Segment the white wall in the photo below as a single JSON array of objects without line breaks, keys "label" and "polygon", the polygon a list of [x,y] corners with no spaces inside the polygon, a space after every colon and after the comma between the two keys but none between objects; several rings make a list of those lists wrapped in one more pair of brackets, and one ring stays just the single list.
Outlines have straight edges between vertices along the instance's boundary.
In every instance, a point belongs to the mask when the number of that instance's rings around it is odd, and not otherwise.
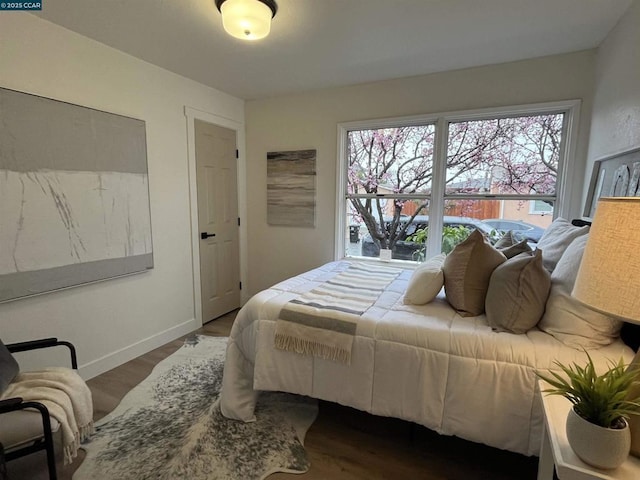
[{"label": "white wall", "polygon": [[[254,293],[283,279],[332,260],[334,247],[337,149],[337,123],[348,121],[575,99],[581,99],[582,103],[576,159],[578,174],[582,176],[586,156],[593,87],[595,51],[585,51],[576,53],[362,85],[246,102],[247,177],[248,205],[248,281],[249,293]],[[266,222],[266,153],[270,151],[317,148],[317,204],[315,229],[268,226]],[[570,200],[570,212],[577,217],[582,211],[581,191],[574,191]]]},{"label": "white wall", "polygon": [[[194,310],[186,119],[184,113],[184,105],[244,123],[244,102],[238,99],[159,68],[31,15],[13,12],[0,15],[0,86],[44,96],[144,120],[146,124],[154,258],[155,268],[149,272],[16,301],[0,305],[0,337],[5,343],[54,336],[72,341],[77,346],[81,372],[86,377],[90,377],[199,327],[194,317]],[[47,231],[41,231],[42,241],[46,241]]]},{"label": "white wall", "polygon": [[594,101],[589,148],[588,163],[585,180],[585,189],[589,182],[593,163],[597,159],[634,148],[640,147],[640,2],[636,0],[598,49],[596,64]]}]

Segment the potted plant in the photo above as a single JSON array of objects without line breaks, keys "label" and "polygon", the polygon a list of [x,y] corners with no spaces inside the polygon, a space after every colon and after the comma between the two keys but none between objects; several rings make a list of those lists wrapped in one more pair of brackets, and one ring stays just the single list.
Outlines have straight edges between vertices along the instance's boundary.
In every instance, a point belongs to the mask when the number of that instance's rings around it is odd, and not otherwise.
[{"label": "potted plant", "polygon": [[630,433],[627,421],[629,415],[640,413],[640,397],[628,399],[630,389],[640,381],[638,376],[639,368],[626,368],[622,360],[614,364],[603,374],[597,375],[592,359],[587,352],[588,361],[585,367],[575,364],[566,366],[559,362],[554,362],[564,373],[566,377],[552,371],[547,375],[537,374],[553,387],[543,391],[548,394],[561,395],[568,399],[573,405],[567,417],[566,432],[569,443],[576,455],[586,463],[600,468],[609,469],[616,468],[626,460],[630,449]]}]

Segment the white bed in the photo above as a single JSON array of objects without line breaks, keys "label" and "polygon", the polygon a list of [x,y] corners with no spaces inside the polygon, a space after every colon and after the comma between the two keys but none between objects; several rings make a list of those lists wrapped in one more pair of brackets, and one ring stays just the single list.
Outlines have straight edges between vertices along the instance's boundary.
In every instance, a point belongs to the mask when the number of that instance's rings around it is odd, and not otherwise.
[{"label": "white bed", "polygon": [[[224,416],[244,421],[254,421],[254,407],[259,390],[269,390],[291,392],[338,403],[378,415],[400,418],[425,426],[437,432],[528,455],[537,455],[540,447],[542,416],[535,371],[554,367],[553,360],[583,362],[586,358],[583,352],[566,346],[552,336],[535,328],[522,335],[493,332],[483,316],[461,318],[447,303],[442,292],[433,302],[423,306],[403,305],[402,298],[412,271],[404,269],[360,319],[354,340],[350,365],[274,349],[275,322],[283,305],[297,296],[314,288],[346,268],[348,261],[331,263],[287,280],[255,295],[238,313],[228,342],[221,401]],[[633,351],[619,339],[610,345],[589,352],[598,365],[623,357],[627,363],[633,358]]]}]

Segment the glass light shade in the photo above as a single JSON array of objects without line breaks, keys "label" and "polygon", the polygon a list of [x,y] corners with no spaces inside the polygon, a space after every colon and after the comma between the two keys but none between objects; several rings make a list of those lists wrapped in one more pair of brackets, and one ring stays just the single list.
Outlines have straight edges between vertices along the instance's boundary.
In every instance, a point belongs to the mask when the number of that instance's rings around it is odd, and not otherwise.
[{"label": "glass light shade", "polygon": [[640,197],[617,197],[615,198],[601,198],[598,203],[587,243],[573,291],[573,296],[588,306],[598,311],[618,317],[633,323],[640,323]]},{"label": "glass light shade", "polygon": [[269,34],[272,16],[272,11],[267,5],[257,0],[227,0],[220,6],[224,29],[232,36],[240,39],[251,40],[257,40],[265,37]]}]

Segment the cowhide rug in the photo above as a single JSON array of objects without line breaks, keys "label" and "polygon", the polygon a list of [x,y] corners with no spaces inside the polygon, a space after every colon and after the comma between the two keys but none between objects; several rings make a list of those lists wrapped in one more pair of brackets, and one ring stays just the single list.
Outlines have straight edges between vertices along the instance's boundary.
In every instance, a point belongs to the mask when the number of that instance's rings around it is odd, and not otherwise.
[{"label": "cowhide rug", "polygon": [[274,472],[303,473],[308,470],[309,463],[303,444],[305,434],[317,416],[318,409],[316,400],[283,393],[261,393],[256,410],[257,422],[244,423],[224,418],[220,413],[217,401],[220,391],[227,338],[193,336],[175,353],[158,364],[148,378],[128,393],[114,411],[98,422],[95,435],[82,447],[88,453],[72,480],[182,479],[197,480],[243,480],[262,479]]}]

